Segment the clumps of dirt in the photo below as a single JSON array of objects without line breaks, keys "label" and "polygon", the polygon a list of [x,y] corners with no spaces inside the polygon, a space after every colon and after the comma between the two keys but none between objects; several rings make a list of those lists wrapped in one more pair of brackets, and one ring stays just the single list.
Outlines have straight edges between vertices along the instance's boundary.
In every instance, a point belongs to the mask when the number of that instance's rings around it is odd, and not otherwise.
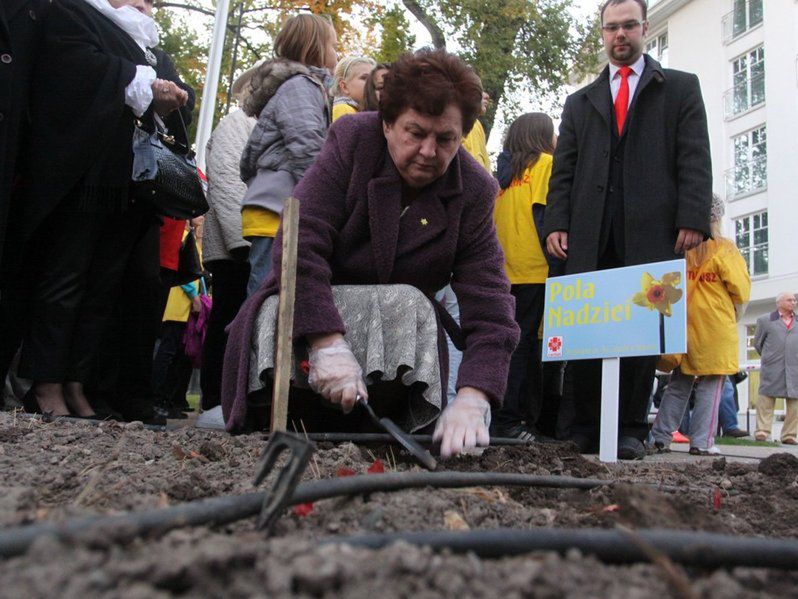
[{"label": "clumps of dirt", "polygon": [[[563,597],[670,597],[673,593],[659,568],[645,563],[627,566],[608,565],[574,550],[564,555],[540,552],[509,558],[484,560],[472,554],[433,553],[430,549],[400,542],[376,551],[335,544],[320,545],[316,540],[269,539],[257,534],[240,535],[236,538],[202,529],[175,531],[160,540],[136,543],[110,551],[59,543],[51,538],[38,541],[27,556],[0,562],[0,576],[6,596],[39,598],[57,595],[66,599],[93,597],[167,598],[177,595],[188,597],[337,597],[397,599],[407,597],[543,597],[553,599]],[[690,573],[691,590],[704,599],[790,597],[798,585],[798,573],[738,568],[728,571]]]},{"label": "clumps of dirt", "polygon": [[798,457],[789,453],[777,453],[764,458],[759,464],[758,471],[763,474],[770,476],[787,477],[793,477],[798,475]]},{"label": "clumps of dirt", "polygon": [[617,510],[604,511],[609,520],[618,522],[633,528],[669,528],[685,530],[723,531],[722,522],[712,514],[712,495],[708,490],[703,504],[699,504],[691,497],[685,494],[663,493],[651,487],[617,484],[609,488],[607,494],[612,506],[617,506]]},{"label": "clumps of dirt", "polygon": [[14,428],[5,428],[0,430],[0,443],[4,444],[7,443],[13,443],[19,440],[24,434],[20,429]]},{"label": "clumps of dirt", "polygon": [[497,472],[547,475],[552,474],[585,478],[593,477],[605,471],[600,465],[587,459],[578,452],[575,445],[568,443],[539,443],[529,445],[492,447],[486,448],[480,456],[464,456],[446,463],[447,469],[471,472]]},{"label": "clumps of dirt", "polygon": [[[253,518],[211,529],[200,527],[172,531],[165,536],[123,543],[95,538],[69,544],[41,538],[24,556],[0,562],[0,596],[126,597],[213,596],[338,596],[357,597],[444,596],[642,597],[669,594],[658,570],[646,565],[610,566],[571,551],[566,557],[549,553],[498,560],[480,560],[471,555],[432,554],[429,550],[400,544],[378,551],[319,544],[319,539],[376,532],[483,529],[500,527],[609,528],[616,527],[693,529],[786,538],[798,536],[798,460],[775,456],[759,468],[721,460],[659,463],[601,464],[579,455],[571,444],[496,447],[441,462],[442,469],[476,472],[503,472],[605,479],[607,484],[589,491],[571,489],[487,487],[460,489],[417,489],[319,501],[302,511],[287,510],[269,539],[255,529]],[[136,425],[89,425],[57,421],[50,424],[0,413],[0,526],[153,508],[213,496],[248,493],[266,441],[259,434],[231,437],[223,433],[188,428],[158,433]],[[409,455],[393,445],[322,444],[315,452],[304,475],[304,481],[385,470],[402,472],[420,469]],[[793,596],[798,588],[798,574],[738,569],[730,572],[688,572],[695,590],[703,598]],[[269,486],[282,462],[261,487]]]}]

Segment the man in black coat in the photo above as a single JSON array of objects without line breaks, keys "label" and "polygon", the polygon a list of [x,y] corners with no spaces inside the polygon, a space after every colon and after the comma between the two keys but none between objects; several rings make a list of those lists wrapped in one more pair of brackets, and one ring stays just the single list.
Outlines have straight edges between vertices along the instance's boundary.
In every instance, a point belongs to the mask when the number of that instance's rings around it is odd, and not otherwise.
[{"label": "man in black coat", "polygon": [[[2,267],[4,250],[12,253],[16,248],[5,248],[7,224],[13,183],[18,170],[17,162],[19,146],[27,128],[27,112],[34,62],[40,39],[41,25],[45,18],[49,4],[48,0],[3,0],[0,4],[0,281],[9,275]],[[10,363],[17,349],[20,332],[14,311],[8,301],[3,302],[0,290],[0,387],[4,382]]]},{"label": "man in black coat", "polygon": [[16,163],[20,138],[24,133],[26,125],[25,119],[28,103],[33,66],[40,36],[40,24],[44,17],[49,3],[45,0],[4,0],[0,5],[0,263],[2,263],[3,249],[12,182],[16,171]]},{"label": "man in black coat", "polygon": [[[697,76],[665,68],[642,51],[647,28],[645,0],[607,0],[602,7],[603,43],[610,62],[596,81],[566,98],[550,184],[544,228],[548,253],[565,261],[566,274],[577,273],[680,258],[689,249],[700,244],[709,234],[709,219],[712,190],[711,163],[705,110]],[[643,441],[648,433],[646,407],[652,385],[656,356],[625,359],[621,361],[619,459],[641,459],[644,455]],[[586,452],[596,448],[599,427],[601,364],[599,360],[571,361],[566,373],[566,392],[573,395],[576,413],[572,438]]]}]

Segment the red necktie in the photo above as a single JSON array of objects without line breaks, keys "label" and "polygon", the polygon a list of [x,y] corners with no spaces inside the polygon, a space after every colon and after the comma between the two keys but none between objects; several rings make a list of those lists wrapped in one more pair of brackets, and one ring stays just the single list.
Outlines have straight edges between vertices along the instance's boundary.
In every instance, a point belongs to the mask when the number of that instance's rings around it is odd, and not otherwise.
[{"label": "red necktie", "polygon": [[621,77],[620,86],[616,97],[614,105],[619,137],[622,133],[628,110],[629,100],[629,84],[628,77],[634,71],[628,66],[622,66],[618,71]]}]

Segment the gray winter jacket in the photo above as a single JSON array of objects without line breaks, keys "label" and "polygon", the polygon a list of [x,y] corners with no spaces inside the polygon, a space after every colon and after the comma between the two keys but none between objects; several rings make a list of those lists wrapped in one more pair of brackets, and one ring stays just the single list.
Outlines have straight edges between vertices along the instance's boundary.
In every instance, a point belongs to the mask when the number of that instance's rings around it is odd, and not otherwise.
[{"label": "gray winter jacket", "polygon": [[255,118],[247,116],[243,110],[236,110],[221,120],[213,132],[206,146],[206,173],[208,177],[208,192],[207,197],[210,208],[205,216],[203,239],[203,261],[207,263],[214,260],[233,260],[230,251],[240,247],[248,247],[250,243],[242,238],[241,202],[247,190],[246,185],[241,181],[239,171],[239,159],[256,122]]},{"label": "gray winter jacket", "polygon": [[754,342],[754,346],[761,357],[761,367],[759,393],[767,396],[781,398],[798,398],[798,326],[793,325],[789,330],[781,319],[778,310],[761,317],[757,320]]},{"label": "gray winter jacket", "polygon": [[284,199],[292,193],[293,189],[319,152],[325,139],[331,116],[325,84],[329,77],[328,70],[281,59],[262,64],[251,80],[251,93],[244,105],[244,110],[251,115],[260,115],[241,156],[240,165],[241,180],[246,182],[248,188],[241,206],[259,206],[281,214]]}]

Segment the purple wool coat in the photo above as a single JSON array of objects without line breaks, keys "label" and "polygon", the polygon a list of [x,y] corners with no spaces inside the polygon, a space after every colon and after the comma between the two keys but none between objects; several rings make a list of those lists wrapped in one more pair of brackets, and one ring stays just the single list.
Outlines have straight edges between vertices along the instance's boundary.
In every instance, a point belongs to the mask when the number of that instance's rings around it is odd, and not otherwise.
[{"label": "purple wool coat", "polygon": [[[342,284],[410,284],[430,296],[451,282],[460,304],[462,339],[466,345],[456,387],[471,386],[484,391],[493,403],[500,406],[505,390],[510,357],[518,341],[519,330],[514,318],[514,301],[503,267],[503,255],[496,236],[492,215],[498,186],[493,178],[462,148],[442,178],[425,188],[402,214],[402,180],[389,154],[379,114],[368,111],[339,120],[330,129],[324,147],[293,193],[300,201],[300,211],[294,337],[297,341],[310,334],[345,333],[344,324],[334,305],[331,286]],[[273,270],[258,292],[249,297],[230,326],[222,381],[223,413],[228,431],[235,432],[247,429],[247,384],[254,323],[264,299],[279,292],[281,260],[281,232],[277,235],[273,255]],[[443,373],[448,371],[444,351],[441,357]]]}]

